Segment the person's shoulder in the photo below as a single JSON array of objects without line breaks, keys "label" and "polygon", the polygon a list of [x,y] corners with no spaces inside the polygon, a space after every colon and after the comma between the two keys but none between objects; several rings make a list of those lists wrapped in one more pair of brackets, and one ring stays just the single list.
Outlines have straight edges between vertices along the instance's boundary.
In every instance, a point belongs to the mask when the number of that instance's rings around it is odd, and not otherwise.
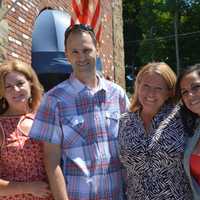
[{"label": "person's shoulder", "polygon": [[102,79],[106,85],[110,86],[111,87],[122,89],[122,87],[116,83],[110,80],[108,80],[104,78],[102,78]]},{"label": "person's shoulder", "polygon": [[121,86],[116,83],[115,83],[112,81],[102,78],[102,80],[105,86],[107,87],[108,91],[114,90],[122,93],[125,93],[125,91]]},{"label": "person's shoulder", "polygon": [[136,113],[134,112],[129,111],[127,112],[126,112],[120,115],[120,120],[125,120],[129,119],[134,118],[136,117]]},{"label": "person's shoulder", "polygon": [[50,97],[59,98],[63,96],[67,96],[68,93],[69,95],[72,89],[69,79],[66,80],[60,83],[45,93],[46,98],[47,97]]},{"label": "person's shoulder", "polygon": [[197,119],[196,123],[196,127],[194,128],[194,132],[191,138],[194,137],[197,139],[195,140],[199,140],[200,138],[200,119]]},{"label": "person's shoulder", "polygon": [[66,80],[62,82],[50,89],[50,90],[46,92],[47,95],[51,95],[56,93],[56,92],[60,90],[65,89],[68,87],[69,87],[69,80]]},{"label": "person's shoulder", "polygon": [[128,118],[129,118],[130,114],[129,112],[126,112],[122,114],[120,116],[121,121],[122,120]]},{"label": "person's shoulder", "polygon": [[167,116],[171,114],[172,115],[177,114],[180,109],[179,105],[176,104],[172,102],[167,102],[162,106],[161,111],[162,114]]},{"label": "person's shoulder", "polygon": [[[169,133],[171,131],[169,130],[176,131],[177,128],[178,130],[178,134],[183,134],[184,130],[184,128],[182,120],[180,116],[179,109],[181,108],[177,105],[172,103],[167,103],[164,108],[161,112],[161,114],[160,116],[159,114],[157,119],[160,120],[161,126],[160,124],[160,128],[162,128],[168,130]],[[161,116],[160,118],[158,117]]]}]

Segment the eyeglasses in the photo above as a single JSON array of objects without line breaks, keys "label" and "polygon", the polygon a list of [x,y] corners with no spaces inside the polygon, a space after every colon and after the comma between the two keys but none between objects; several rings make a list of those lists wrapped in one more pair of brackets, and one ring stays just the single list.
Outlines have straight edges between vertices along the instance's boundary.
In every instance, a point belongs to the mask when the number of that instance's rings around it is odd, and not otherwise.
[{"label": "eyeglasses", "polygon": [[196,84],[194,85],[189,89],[191,90],[182,90],[181,93],[182,97],[186,97],[189,96],[190,93],[194,95],[195,95],[200,92],[200,84]]},{"label": "eyeglasses", "polygon": [[5,85],[5,90],[8,91],[12,91],[18,89],[16,90],[21,90],[24,86],[26,83],[27,82],[22,81],[18,81],[17,83],[13,85],[11,84]]},{"label": "eyeglasses", "polygon": [[77,31],[81,30],[89,32],[92,36],[93,37],[96,39],[94,31],[92,27],[86,24],[74,24],[76,25],[71,25],[66,29],[65,34],[65,41],[67,40],[69,36],[72,31]]}]

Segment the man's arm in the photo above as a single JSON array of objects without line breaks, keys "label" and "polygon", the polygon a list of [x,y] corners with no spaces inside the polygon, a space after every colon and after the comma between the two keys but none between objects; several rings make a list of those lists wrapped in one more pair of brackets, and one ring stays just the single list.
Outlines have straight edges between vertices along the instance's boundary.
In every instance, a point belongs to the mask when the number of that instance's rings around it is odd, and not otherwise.
[{"label": "man's arm", "polygon": [[67,190],[64,177],[60,166],[61,156],[61,150],[60,145],[56,144],[52,144],[45,142],[44,143],[44,160],[45,166],[49,180],[50,187],[52,192],[55,199],[56,200],[69,200],[67,193]]}]

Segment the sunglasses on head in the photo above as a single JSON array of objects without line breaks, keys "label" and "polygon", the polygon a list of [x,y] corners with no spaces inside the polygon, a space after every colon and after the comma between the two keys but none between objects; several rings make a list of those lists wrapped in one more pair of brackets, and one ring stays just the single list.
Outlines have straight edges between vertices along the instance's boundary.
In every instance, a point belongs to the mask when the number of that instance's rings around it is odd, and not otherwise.
[{"label": "sunglasses on head", "polygon": [[65,38],[68,38],[69,34],[73,31],[77,30],[81,30],[89,32],[95,35],[94,31],[92,27],[86,24],[73,24],[75,25],[71,25],[66,29],[65,34]]}]

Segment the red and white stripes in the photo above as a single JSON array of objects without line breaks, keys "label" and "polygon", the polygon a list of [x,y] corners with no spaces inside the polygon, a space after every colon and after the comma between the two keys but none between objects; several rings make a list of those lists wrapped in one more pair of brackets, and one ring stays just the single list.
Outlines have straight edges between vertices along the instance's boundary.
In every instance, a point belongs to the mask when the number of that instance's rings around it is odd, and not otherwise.
[{"label": "red and white stripes", "polygon": [[99,0],[71,0],[72,4],[72,11],[71,25],[76,24],[85,24],[89,25],[94,29],[98,43],[100,40],[102,30],[101,15],[101,1]]}]

